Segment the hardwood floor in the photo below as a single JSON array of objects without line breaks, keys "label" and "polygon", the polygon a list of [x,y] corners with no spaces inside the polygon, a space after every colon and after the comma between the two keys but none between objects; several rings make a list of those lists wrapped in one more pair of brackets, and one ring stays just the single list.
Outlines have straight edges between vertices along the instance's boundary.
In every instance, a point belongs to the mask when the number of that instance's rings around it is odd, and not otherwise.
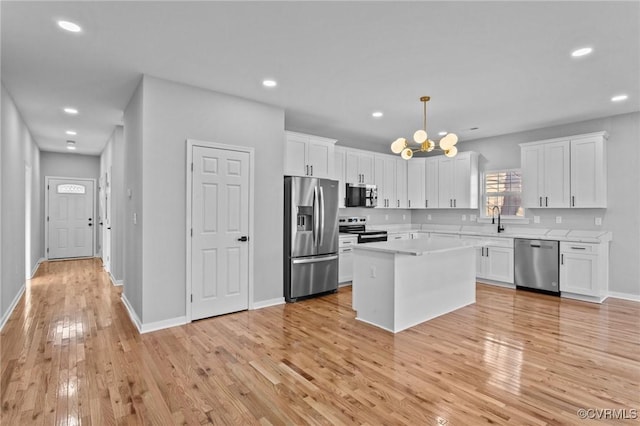
[{"label": "hardwood floor", "polygon": [[640,303],[611,299],[599,305],[478,284],[477,303],[395,335],[355,320],[349,287],[327,297],[202,320],[186,325],[139,336],[120,301],[120,289],[112,286],[97,259],[43,263],[1,335],[1,425],[268,424],[351,424],[470,425],[486,423],[517,425],[635,423],[639,420],[580,420],[578,409],[612,409],[611,415],[631,417],[640,407]]}]

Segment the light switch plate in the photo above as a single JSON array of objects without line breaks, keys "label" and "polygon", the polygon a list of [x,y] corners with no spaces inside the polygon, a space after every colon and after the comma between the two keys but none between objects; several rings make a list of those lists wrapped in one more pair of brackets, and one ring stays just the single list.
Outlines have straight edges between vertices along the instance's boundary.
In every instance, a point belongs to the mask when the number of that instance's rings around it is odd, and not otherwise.
[{"label": "light switch plate", "polygon": [[478,221],[477,220],[477,216],[475,214],[471,214],[470,217],[469,221],[470,220],[472,222]]},{"label": "light switch plate", "polygon": [[561,224],[562,222],[562,217],[560,216],[556,216],[556,224]]},{"label": "light switch plate", "polygon": [[370,271],[370,277],[372,278],[376,278],[376,266],[371,266]]},{"label": "light switch plate", "polygon": [[534,223],[539,224],[540,222],[540,216],[534,215]]},{"label": "light switch plate", "polygon": [[133,224],[136,225],[137,223],[137,213],[134,212],[133,215]]},{"label": "light switch plate", "polygon": [[402,217],[403,221],[406,220],[406,214],[403,214]]},{"label": "light switch plate", "polygon": [[602,218],[598,217],[596,217],[595,220],[595,225],[597,226],[601,226],[602,224]]},{"label": "light switch plate", "polygon": [[389,220],[389,216],[390,215],[386,214],[385,214],[384,218],[385,216],[385,221],[388,221]]},{"label": "light switch plate", "polygon": [[462,214],[461,216],[461,220],[464,221],[468,220],[467,219],[466,214]]},{"label": "light switch plate", "polygon": [[432,220],[432,218],[431,214],[428,214],[427,216],[427,220],[430,220],[428,221]]}]

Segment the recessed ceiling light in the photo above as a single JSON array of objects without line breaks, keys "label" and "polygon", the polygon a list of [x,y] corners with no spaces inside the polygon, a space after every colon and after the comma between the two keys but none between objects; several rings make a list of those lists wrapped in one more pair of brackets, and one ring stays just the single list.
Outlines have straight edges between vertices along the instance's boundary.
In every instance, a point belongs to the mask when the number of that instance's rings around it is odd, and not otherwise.
[{"label": "recessed ceiling light", "polygon": [[77,135],[77,132],[72,130],[67,130],[65,133],[68,135]]},{"label": "recessed ceiling light", "polygon": [[571,53],[572,57],[579,57],[587,55],[591,53],[592,53],[593,49],[590,47],[583,47],[585,48],[580,48],[575,50]]},{"label": "recessed ceiling light", "polygon": [[442,131],[438,133],[439,136],[443,136],[447,134],[449,132],[445,131]]},{"label": "recessed ceiling light", "polygon": [[383,116],[383,112],[379,111],[376,111],[372,113],[372,117],[377,118],[381,118]]},{"label": "recessed ceiling light", "polygon": [[73,115],[78,114],[78,110],[74,108],[69,107],[65,107],[64,110],[65,113]]},{"label": "recessed ceiling light", "polygon": [[277,86],[277,82],[275,80],[267,79],[265,80],[262,81],[263,86],[271,88]]},{"label": "recessed ceiling light", "polygon": [[73,22],[62,20],[61,20],[57,22],[58,26],[63,29],[70,32],[77,33],[82,31],[82,28],[77,24]]},{"label": "recessed ceiling light", "polygon": [[612,97],[611,100],[611,101],[616,102],[622,101],[628,99],[628,95],[624,94],[620,94],[622,95],[617,95]]}]

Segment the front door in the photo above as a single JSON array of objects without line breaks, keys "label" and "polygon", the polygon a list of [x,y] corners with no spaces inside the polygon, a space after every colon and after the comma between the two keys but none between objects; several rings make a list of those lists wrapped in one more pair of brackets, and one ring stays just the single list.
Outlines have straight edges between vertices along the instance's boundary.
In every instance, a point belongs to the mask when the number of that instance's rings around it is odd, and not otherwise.
[{"label": "front door", "polygon": [[192,294],[191,319],[194,320],[248,309],[249,251],[248,247],[249,213],[249,186],[250,160],[249,153],[245,152],[199,146],[193,146],[192,193],[192,213],[191,288]]},{"label": "front door", "polygon": [[54,259],[84,257],[93,257],[94,233],[94,180],[83,179],[48,178],[47,192],[48,196],[47,229],[48,235],[48,259]]}]

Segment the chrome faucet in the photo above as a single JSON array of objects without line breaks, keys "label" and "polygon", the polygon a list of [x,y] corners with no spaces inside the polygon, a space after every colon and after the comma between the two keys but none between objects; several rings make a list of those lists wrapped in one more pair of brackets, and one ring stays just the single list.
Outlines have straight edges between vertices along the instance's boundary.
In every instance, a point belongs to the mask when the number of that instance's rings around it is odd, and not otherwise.
[{"label": "chrome faucet", "polygon": [[499,207],[497,206],[493,206],[492,209],[492,224],[495,224],[495,209],[498,209],[498,221],[497,232],[499,233],[504,231],[505,230],[503,226],[501,224],[501,211]]}]

